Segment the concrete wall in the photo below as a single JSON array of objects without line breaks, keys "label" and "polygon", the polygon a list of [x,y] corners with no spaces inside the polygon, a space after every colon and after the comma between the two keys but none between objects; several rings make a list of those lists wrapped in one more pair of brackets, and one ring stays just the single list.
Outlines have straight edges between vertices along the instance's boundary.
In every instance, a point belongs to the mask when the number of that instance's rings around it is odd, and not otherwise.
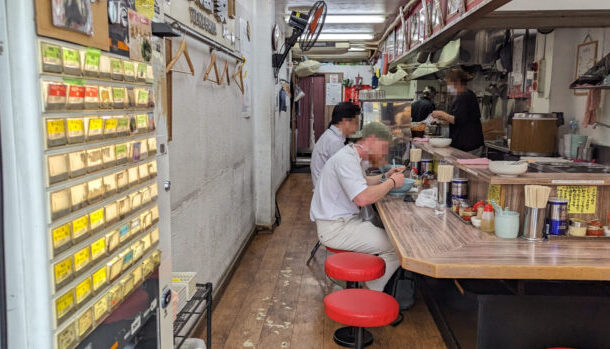
[{"label": "concrete wall", "polygon": [[[255,224],[273,224],[275,190],[283,180],[289,167],[289,113],[275,111],[275,99],[280,88],[275,86],[271,66],[270,36],[274,13],[273,3],[250,0],[238,0],[236,16],[248,18],[252,32],[251,57],[247,57],[249,67],[248,78],[252,93],[251,115],[242,115],[241,94],[235,84],[220,86],[201,80],[210,57],[208,46],[187,37],[190,56],[195,66],[195,76],[174,74],[173,83],[173,140],[169,145],[170,151],[173,267],[173,271],[197,271],[199,281],[219,282]],[[218,64],[221,69],[225,60],[229,60],[231,73],[236,61],[218,52]],[[176,47],[180,39],[175,39]]]},{"label": "concrete wall", "polygon": [[[577,95],[567,87],[574,79],[577,49],[578,44],[582,43],[588,32],[592,39],[598,41],[598,60],[610,53],[610,29],[590,28],[592,29],[583,28],[579,29],[558,29],[546,36],[546,56],[547,64],[546,85],[547,89],[544,95],[533,98],[532,111],[539,112],[563,111],[567,122],[573,117],[578,121],[579,125],[578,133],[590,136],[595,144],[610,146],[610,129],[600,127],[594,130],[590,127],[584,128],[582,122],[584,118],[587,96]],[[601,104],[597,114],[597,121],[610,124],[610,94],[607,90],[603,90]],[[537,41],[537,58],[541,57],[544,40],[540,34]]]}]

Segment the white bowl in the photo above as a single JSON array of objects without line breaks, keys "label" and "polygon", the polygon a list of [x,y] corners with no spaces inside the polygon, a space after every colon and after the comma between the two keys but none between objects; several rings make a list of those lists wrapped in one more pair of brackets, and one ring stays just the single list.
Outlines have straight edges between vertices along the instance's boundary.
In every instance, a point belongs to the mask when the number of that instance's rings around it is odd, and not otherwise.
[{"label": "white bowl", "polygon": [[526,173],[528,168],[528,162],[522,162],[514,165],[515,161],[489,161],[489,167],[490,171],[501,176],[510,177],[514,177]]},{"label": "white bowl", "polygon": [[481,219],[480,219],[476,217],[471,217],[471,223],[474,227],[479,228],[480,228],[481,224]]},{"label": "white bowl", "polygon": [[429,144],[434,147],[447,147],[451,144],[452,140],[451,138],[430,138],[429,140]]}]

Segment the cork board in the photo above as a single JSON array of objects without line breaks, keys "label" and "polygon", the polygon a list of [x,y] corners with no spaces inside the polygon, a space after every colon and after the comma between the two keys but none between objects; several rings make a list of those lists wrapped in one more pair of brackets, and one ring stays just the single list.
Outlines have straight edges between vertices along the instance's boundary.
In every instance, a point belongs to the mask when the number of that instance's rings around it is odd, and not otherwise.
[{"label": "cork board", "polygon": [[53,25],[50,0],[35,0],[36,12],[36,22],[38,35],[53,38],[103,50],[108,51],[109,45],[107,1],[98,1],[91,3],[91,8],[93,15],[93,34],[92,36],[61,28],[56,27]]}]

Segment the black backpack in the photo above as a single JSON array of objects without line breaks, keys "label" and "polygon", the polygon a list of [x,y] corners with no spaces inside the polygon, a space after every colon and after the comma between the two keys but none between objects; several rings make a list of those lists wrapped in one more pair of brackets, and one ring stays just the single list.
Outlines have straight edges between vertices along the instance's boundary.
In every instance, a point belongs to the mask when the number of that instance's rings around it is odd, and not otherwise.
[{"label": "black backpack", "polygon": [[416,279],[414,273],[399,267],[392,276],[384,288],[384,292],[394,297],[398,301],[400,310],[408,310],[414,305],[415,301]]}]

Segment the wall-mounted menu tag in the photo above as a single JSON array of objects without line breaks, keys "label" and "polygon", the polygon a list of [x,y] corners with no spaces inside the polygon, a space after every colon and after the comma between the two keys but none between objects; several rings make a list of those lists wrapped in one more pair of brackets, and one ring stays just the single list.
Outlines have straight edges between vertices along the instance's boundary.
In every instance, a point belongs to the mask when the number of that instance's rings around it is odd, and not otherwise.
[{"label": "wall-mounted menu tag", "polygon": [[128,153],[127,150],[127,144],[117,144],[115,147],[115,152],[117,163],[119,165],[124,163],[127,162]]},{"label": "wall-mounted menu tag", "polygon": [[64,72],[70,74],[76,75],[80,75],[81,73],[80,55],[78,50],[72,49],[65,47],[62,48],[62,53]]},{"label": "wall-mounted menu tag", "polygon": [[65,123],[64,119],[47,119],[46,123],[47,139],[47,144],[49,147],[62,145],[66,144],[67,140],[66,141]]},{"label": "wall-mounted menu tag", "polygon": [[113,107],[118,108],[123,108],[125,107],[126,99],[126,89],[122,87],[112,87],[112,91]]},{"label": "wall-mounted menu tag", "polygon": [[118,256],[123,259],[123,270],[127,269],[131,264],[133,261],[133,251],[130,249],[128,249],[127,252],[124,252]]},{"label": "wall-mounted menu tag", "polygon": [[100,257],[106,253],[106,241],[105,237],[102,237],[91,244],[91,256],[92,260],[95,260]]},{"label": "wall-mounted menu tag", "polygon": [[63,190],[59,190],[50,194],[50,199],[51,213],[52,219],[56,219],[65,215],[69,213],[71,208],[70,207],[70,192],[67,188]]},{"label": "wall-mounted menu tag", "polygon": [[140,265],[141,266],[137,266],[132,273],[133,279],[135,284],[137,285],[142,279],[143,270],[142,272],[142,266]]},{"label": "wall-mounted menu tag", "polygon": [[90,225],[92,230],[104,224],[104,210],[105,209],[101,208],[97,210],[90,213],[89,217],[90,221]]},{"label": "wall-mounted menu tag", "polygon": [[92,309],[90,308],[85,311],[82,315],[80,315],[77,321],[77,325],[78,333],[79,338],[84,338],[84,335],[92,328],[93,324],[93,316]]},{"label": "wall-mounted menu tag", "polygon": [[89,86],[85,86],[85,107],[89,109],[95,109],[99,108],[99,91],[98,86],[87,85]]},{"label": "wall-mounted menu tag", "polygon": [[130,232],[130,225],[128,224],[123,224],[119,229],[119,241],[124,241],[129,236]]},{"label": "wall-mounted menu tag", "polygon": [[568,200],[568,214],[595,214],[597,205],[597,186],[557,186],[557,197],[563,198]]},{"label": "wall-mounted menu tag", "polygon": [[89,264],[90,260],[90,253],[89,246],[87,246],[74,254],[73,259],[74,257],[74,268],[75,272],[78,272],[82,270]]},{"label": "wall-mounted menu tag", "polygon": [[113,58],[112,57],[110,61],[111,67],[111,75],[112,79],[121,80],[123,80],[123,75],[124,75],[122,63],[120,59]]},{"label": "wall-mounted menu tag", "polygon": [[147,75],[147,65],[143,63],[138,63],[137,68],[137,80],[142,82],[146,81]]},{"label": "wall-mounted menu tag", "polygon": [[82,184],[78,184],[70,187],[70,191],[71,207],[74,212],[82,207],[86,206],[87,202],[87,187],[86,182]]},{"label": "wall-mounted menu tag", "polygon": [[71,237],[70,226],[69,224],[65,224],[52,230],[52,234],[53,246],[56,249],[61,247],[70,242]]},{"label": "wall-mounted menu tag", "polygon": [[62,59],[61,48],[58,46],[43,42],[41,45],[41,49],[42,63],[43,71],[50,72],[61,73],[63,68],[62,65]]},{"label": "wall-mounted menu tag", "polygon": [[91,278],[87,278],[84,280],[75,287],[76,301],[77,304],[79,304],[86,300],[92,293],[91,282]]},{"label": "wall-mounted menu tag", "polygon": [[149,93],[148,89],[135,89],[136,99],[136,106],[139,107],[147,107],[148,105],[149,97]]},{"label": "wall-mounted menu tag", "polygon": [[48,169],[49,183],[52,184],[60,182],[65,180],[69,178],[68,162],[68,158],[67,154],[59,154],[61,155],[49,156],[47,160],[48,164]]},{"label": "wall-mounted menu tag", "polygon": [[101,51],[99,49],[91,48],[87,48],[85,58],[85,67],[84,65],[85,72],[95,76],[97,76],[99,71]]},{"label": "wall-mounted menu tag", "polygon": [[94,320],[97,321],[99,320],[107,313],[108,309],[107,297],[104,296],[97,301],[94,306]]},{"label": "wall-mounted menu tag", "polygon": [[83,86],[70,84],[69,87],[67,106],[68,109],[83,109],[85,100],[85,87]]},{"label": "wall-mounted menu tag", "polygon": [[93,289],[96,293],[99,288],[100,288],[106,284],[107,278],[107,276],[106,265],[98,270],[92,275]]},{"label": "wall-mounted menu tag", "polygon": [[56,300],[56,318],[58,321],[62,319],[73,309],[74,305],[74,293],[72,289],[65,294],[60,297]]},{"label": "wall-mounted menu tag", "polygon": [[112,98],[112,88],[108,86],[100,86],[99,88],[100,102],[100,108],[107,109],[111,108],[113,103]]},{"label": "wall-mounted menu tag", "polygon": [[88,217],[89,216],[85,215],[81,217],[72,221],[72,235],[73,239],[76,239],[82,236],[87,233],[88,229]]},{"label": "wall-mounted menu tag", "polygon": [[99,139],[103,137],[103,132],[104,120],[101,118],[91,118],[89,119],[88,120],[88,131],[87,136],[88,140],[94,140]]},{"label": "wall-mounted menu tag", "polygon": [[115,118],[109,118],[105,120],[104,131],[104,137],[107,138],[111,138],[116,136],[117,134],[117,128],[118,120]]},{"label": "wall-mounted menu tag", "polygon": [[123,63],[124,75],[124,79],[127,81],[135,81],[136,74],[134,64],[133,62],[124,59]]},{"label": "wall-mounted menu tag", "polygon": [[82,175],[86,173],[86,158],[87,156],[85,151],[77,151],[79,152],[70,153],[68,154],[69,158],[69,169],[71,178],[75,178]]},{"label": "wall-mounted menu tag", "polygon": [[45,108],[49,110],[63,109],[65,107],[67,99],[67,85],[62,83],[50,82],[44,82],[46,94],[46,99]]},{"label": "wall-mounted menu tag", "polygon": [[58,285],[66,280],[72,275],[73,269],[72,262],[71,258],[67,258],[59,262],[54,265],[54,270],[55,284]]},{"label": "wall-mounted menu tag", "polygon": [[100,57],[99,68],[99,76],[102,78],[107,78],[105,79],[111,78],[111,66],[110,57],[107,56],[102,54]]},{"label": "wall-mounted menu tag", "polygon": [[72,144],[84,142],[85,136],[83,119],[79,118],[70,118],[66,120],[68,128],[68,143]]},{"label": "wall-mounted menu tag", "polygon": [[126,116],[122,116],[117,118],[117,136],[125,136],[129,135],[130,130],[129,129],[129,118],[125,117]]}]

